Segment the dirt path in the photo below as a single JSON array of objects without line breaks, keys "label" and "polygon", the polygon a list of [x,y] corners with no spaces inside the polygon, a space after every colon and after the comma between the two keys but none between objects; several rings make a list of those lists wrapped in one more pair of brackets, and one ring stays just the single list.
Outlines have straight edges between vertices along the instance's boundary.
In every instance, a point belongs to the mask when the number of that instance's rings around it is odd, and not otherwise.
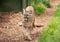
[{"label": "dirt path", "polygon": [[44,13],[40,16],[35,16],[35,25],[41,25],[41,27],[35,27],[33,31],[32,32],[33,36],[32,34],[33,40],[31,41],[24,41],[27,42],[37,42],[36,38],[39,36],[39,31],[41,31],[47,24],[52,15],[60,1],[53,1],[55,2],[50,2],[52,7],[51,8],[47,8],[45,12],[46,13]]}]

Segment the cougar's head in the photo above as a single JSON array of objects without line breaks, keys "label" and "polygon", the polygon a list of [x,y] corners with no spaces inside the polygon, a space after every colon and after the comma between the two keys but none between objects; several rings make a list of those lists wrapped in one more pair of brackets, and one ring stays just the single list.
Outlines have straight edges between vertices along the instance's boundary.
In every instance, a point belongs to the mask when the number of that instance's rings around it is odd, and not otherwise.
[{"label": "cougar's head", "polygon": [[27,21],[32,15],[32,11],[31,10],[29,11],[24,10],[23,16],[24,14],[24,20]]},{"label": "cougar's head", "polygon": [[24,19],[27,20],[31,17],[33,17],[33,7],[32,6],[28,6],[27,8],[23,10]]}]

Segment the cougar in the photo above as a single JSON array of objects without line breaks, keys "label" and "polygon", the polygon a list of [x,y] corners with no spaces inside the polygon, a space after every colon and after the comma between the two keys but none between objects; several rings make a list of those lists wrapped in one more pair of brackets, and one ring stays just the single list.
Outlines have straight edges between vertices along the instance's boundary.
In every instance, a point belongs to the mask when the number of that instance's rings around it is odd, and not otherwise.
[{"label": "cougar", "polygon": [[34,16],[34,10],[32,6],[28,6],[27,8],[23,10],[23,26],[25,30],[25,34],[24,34],[27,38],[31,40],[30,33],[31,30],[33,30],[34,24],[34,19],[35,21]]},{"label": "cougar", "polygon": [[29,29],[33,29],[34,23],[34,10],[32,6],[28,6],[24,11],[23,14],[24,18],[23,23],[24,28]]}]

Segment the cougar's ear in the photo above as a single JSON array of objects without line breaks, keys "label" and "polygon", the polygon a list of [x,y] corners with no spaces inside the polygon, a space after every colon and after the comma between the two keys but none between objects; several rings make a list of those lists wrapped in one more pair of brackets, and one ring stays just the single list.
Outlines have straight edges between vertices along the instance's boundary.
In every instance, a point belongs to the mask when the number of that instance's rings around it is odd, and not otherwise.
[{"label": "cougar's ear", "polygon": [[23,9],[23,13],[24,15],[26,10],[24,9]]},{"label": "cougar's ear", "polygon": [[30,10],[30,14],[32,14],[32,10]]}]

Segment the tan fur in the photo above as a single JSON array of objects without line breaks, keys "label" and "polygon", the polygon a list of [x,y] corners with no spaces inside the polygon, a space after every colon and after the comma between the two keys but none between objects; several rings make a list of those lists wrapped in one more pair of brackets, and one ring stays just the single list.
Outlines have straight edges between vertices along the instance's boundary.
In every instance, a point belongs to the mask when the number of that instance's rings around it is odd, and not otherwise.
[{"label": "tan fur", "polygon": [[34,20],[34,10],[32,6],[28,6],[23,12],[23,19],[24,17],[23,22],[23,26],[25,30],[24,29],[24,34],[26,38],[27,39],[31,40],[32,39],[30,35],[31,30],[33,30]]},{"label": "tan fur", "polygon": [[[23,26],[28,29],[33,29],[34,19],[34,10],[32,6],[28,6],[25,10],[23,14],[24,15],[26,15],[27,13],[28,17],[28,21],[24,21],[23,22]],[[23,19],[25,20],[25,18]]]}]

